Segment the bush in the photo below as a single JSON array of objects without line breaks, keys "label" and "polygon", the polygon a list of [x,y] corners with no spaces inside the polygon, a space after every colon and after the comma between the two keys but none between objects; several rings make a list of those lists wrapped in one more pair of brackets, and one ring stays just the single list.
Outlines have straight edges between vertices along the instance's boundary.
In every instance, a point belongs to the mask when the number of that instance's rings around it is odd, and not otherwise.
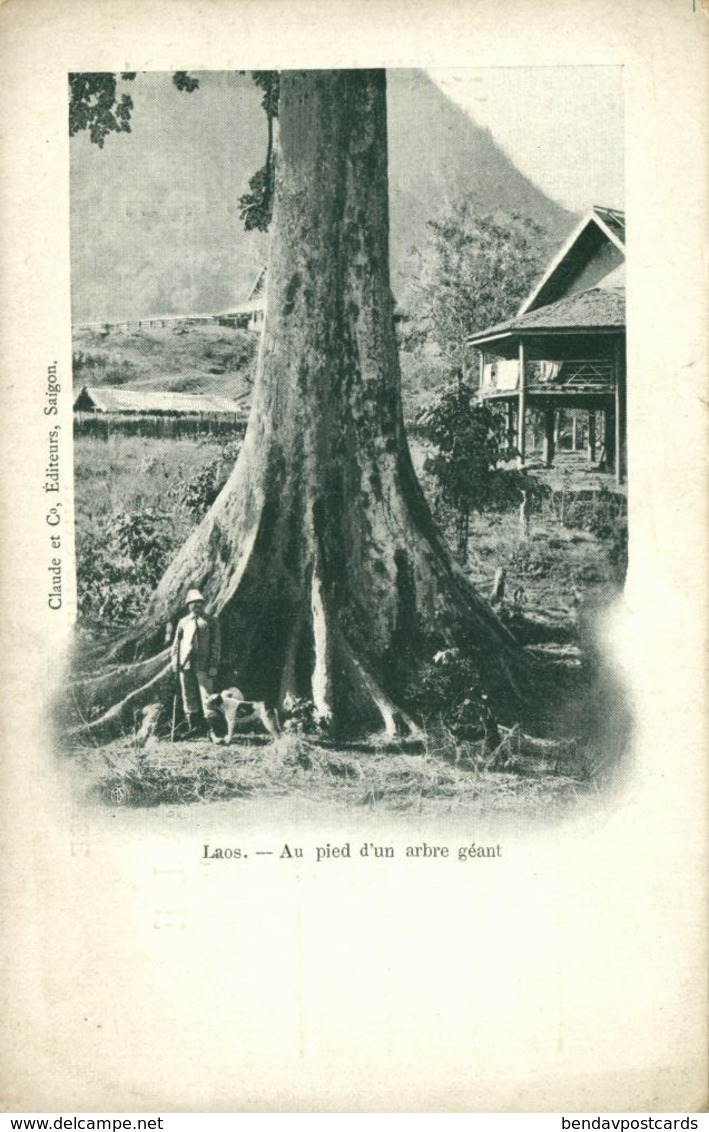
[{"label": "bush", "polygon": [[166,389],[171,392],[192,392],[201,389],[201,379],[197,377],[184,376],[167,383]]},{"label": "bush", "polygon": [[156,585],[163,573],[167,564],[166,559],[173,549],[167,530],[168,515],[149,508],[137,513],[119,513],[114,519],[111,539],[113,547],[118,554],[119,563],[126,572],[131,571],[152,588]]},{"label": "bush", "polygon": [[108,363],[107,359],[104,355],[95,354],[79,350],[72,353],[72,371],[75,378],[79,377],[83,370],[88,370],[105,369]]},{"label": "bush", "polygon": [[497,726],[474,662],[456,649],[447,649],[438,652],[422,667],[406,689],[406,699],[412,709],[426,721],[439,723],[454,735],[456,739],[470,741],[484,739],[493,743],[498,743]]},{"label": "bush", "polygon": [[80,621],[103,625],[107,628],[124,626],[133,622],[141,616],[176,547],[169,516],[151,509],[133,513],[119,512],[105,516],[100,523],[79,534],[77,549],[77,590]]},{"label": "bush", "polygon": [[102,379],[102,384],[111,385],[120,385],[127,384],[136,380],[140,372],[137,366],[128,360],[124,360],[119,364],[112,364],[107,367]]},{"label": "bush", "polygon": [[461,382],[443,389],[421,422],[424,435],[436,448],[436,453],[426,459],[424,467],[438,482],[445,498],[457,509],[470,510],[483,504],[488,497],[492,473],[501,455],[499,421],[487,406],[475,404],[475,390]]},{"label": "bush", "polygon": [[250,367],[257,354],[259,342],[259,337],[252,332],[234,329],[229,336],[222,336],[204,348],[203,357],[209,362],[216,363],[212,368],[221,372],[235,372]]},{"label": "bush", "polygon": [[453,508],[456,515],[457,554],[462,563],[466,562],[470,512],[483,508],[489,499],[496,466],[501,456],[502,422],[485,404],[476,404],[476,394],[472,387],[459,381],[443,389],[421,420],[422,433],[436,450],[425,459],[424,469],[437,483],[442,500]]},{"label": "bush", "polygon": [[611,491],[603,485],[591,498],[577,498],[572,501],[566,512],[565,525],[588,531],[601,540],[612,540],[619,530],[627,525],[627,504],[624,497]]},{"label": "bush", "polygon": [[308,699],[290,696],[284,702],[285,720],[282,727],[285,732],[301,735],[312,735],[323,734],[326,729],[326,721],[317,716],[315,705]]},{"label": "bush", "polygon": [[193,478],[170,493],[177,503],[184,508],[195,521],[200,520],[216,499],[230,475],[239,453],[242,444],[238,439],[225,445],[218,455],[202,468]]},{"label": "bush", "polygon": [[588,531],[601,541],[607,544],[608,561],[614,568],[619,578],[624,577],[627,570],[628,550],[627,502],[622,495],[609,491],[604,485],[592,499],[576,499],[568,509],[565,521],[567,526],[572,526]]},{"label": "bush", "polygon": [[551,495],[551,489],[524,471],[512,468],[497,468],[489,480],[483,511],[503,512],[520,505],[523,499],[523,492],[525,492],[535,508]]}]

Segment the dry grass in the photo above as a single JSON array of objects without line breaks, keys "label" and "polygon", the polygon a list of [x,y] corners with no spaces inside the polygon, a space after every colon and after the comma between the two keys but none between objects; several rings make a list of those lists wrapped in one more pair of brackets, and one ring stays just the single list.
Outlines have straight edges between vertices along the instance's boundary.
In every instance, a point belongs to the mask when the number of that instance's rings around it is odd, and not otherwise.
[{"label": "dry grass", "polygon": [[[501,731],[502,741],[496,752],[486,753],[481,744],[457,743],[449,732],[430,732],[420,751],[372,744],[346,750],[325,747],[291,734],[270,743],[246,739],[226,749],[203,742],[152,741],[142,749],[131,736],[101,748],[72,751],[83,789],[106,806],[147,807],[235,800],[301,797],[332,810],[433,815],[440,813],[559,815],[570,812],[613,782],[624,757],[630,719],[610,673],[599,670],[594,641],[594,621],[618,587],[606,546],[588,532],[569,528],[551,502],[534,512],[527,537],[522,537],[517,511],[472,516],[468,575],[483,595],[489,594],[496,568],[506,567],[508,601],[521,590],[520,625],[512,625],[527,648],[550,661],[548,687],[540,697],[536,718],[524,721],[525,730],[546,738],[532,738],[518,727]],[[109,442],[81,439],[76,442],[77,512],[80,526],[105,519],[117,506],[133,511],[170,499],[177,485],[193,477],[220,452],[220,442],[113,437]],[[175,513],[175,524],[189,526],[188,518]],[[420,465],[423,455],[414,444],[414,455]]]},{"label": "dry grass", "polygon": [[115,510],[136,511],[146,508],[164,506],[184,483],[195,478],[201,470],[224,450],[224,441],[210,437],[186,439],[148,438],[115,434],[107,440],[90,437],[77,437],[74,442],[75,504],[78,524],[109,514]]},{"label": "dry grass", "polygon": [[481,744],[457,744],[450,734],[428,735],[416,754],[389,744],[355,752],[321,746],[297,735],[284,735],[272,742],[253,737],[227,748],[201,740],[189,742],[152,741],[142,748],[131,737],[100,748],[80,748],[70,753],[80,765],[88,797],[109,806],[149,807],[200,804],[238,799],[301,796],[328,809],[357,810],[363,807],[385,813],[433,814],[442,812],[559,814],[579,806],[597,787],[589,778],[582,753],[574,744],[535,740],[514,729],[505,733],[498,751],[485,753]]}]

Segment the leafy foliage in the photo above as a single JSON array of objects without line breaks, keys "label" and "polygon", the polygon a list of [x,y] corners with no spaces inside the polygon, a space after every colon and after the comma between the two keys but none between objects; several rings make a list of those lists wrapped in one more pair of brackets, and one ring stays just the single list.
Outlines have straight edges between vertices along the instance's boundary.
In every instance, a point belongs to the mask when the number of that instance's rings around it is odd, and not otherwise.
[{"label": "leafy foliage", "polygon": [[592,500],[576,499],[565,516],[566,524],[588,531],[608,545],[609,560],[619,577],[623,578],[627,570],[628,560],[628,543],[627,502],[621,495],[610,492],[604,485]]},{"label": "leafy foliage", "polygon": [[[69,138],[87,129],[88,135],[100,149],[111,132],[129,134],[133,100],[128,93],[118,93],[118,75],[100,71],[69,75]],[[264,164],[249,180],[249,191],[239,198],[240,214],[246,230],[267,231],[273,212],[274,175],[273,144],[273,123],[279,113],[280,71],[250,71],[251,77],[263,93],[261,104],[265,114],[268,128],[268,139]],[[178,90],[189,94],[199,88],[199,79],[185,71],[175,71],[171,81]],[[130,82],[136,77],[137,71],[124,71],[119,77]]]},{"label": "leafy foliage", "polygon": [[412,287],[408,302],[412,315],[409,325],[404,328],[404,342],[407,349],[417,350],[425,346],[432,347],[446,359],[453,370],[462,366],[464,341],[467,336],[513,314],[543,268],[551,248],[551,236],[532,220],[502,213],[478,213],[475,200],[466,199],[452,205],[439,219],[429,222],[429,238],[414,269]]},{"label": "leafy foliage", "polygon": [[444,388],[421,422],[423,434],[435,447],[435,454],[427,456],[423,469],[436,480],[443,501],[454,509],[458,517],[457,530],[458,552],[462,562],[466,561],[469,514],[472,510],[481,509],[494,495],[494,473],[500,457],[507,454],[502,445],[503,423],[486,405],[475,403],[475,392],[469,384],[460,381]]},{"label": "leafy foliage", "polygon": [[276,71],[259,71],[255,70],[249,73],[254,82],[263,92],[261,105],[266,115],[272,119],[277,118],[280,90],[280,73]]},{"label": "leafy foliage", "polygon": [[82,520],[77,524],[77,566],[79,621],[86,636],[97,639],[115,629],[135,622],[144,613],[154,589],[174,553],[206,511],[233,468],[240,446],[239,440],[219,441],[212,439],[147,441],[143,437],[116,436],[108,446],[105,441],[79,440],[77,446],[76,481],[77,507]]},{"label": "leafy foliage", "polygon": [[267,118],[268,137],[266,158],[264,164],[252,177],[249,182],[249,192],[239,198],[240,213],[246,230],[268,231],[272,217],[275,181],[275,170],[273,148],[273,123],[278,114],[278,106],[280,86],[280,77],[278,71],[252,71],[251,75],[255,83],[263,91],[262,106]]},{"label": "leafy foliage", "polygon": [[[119,75],[109,72],[75,73],[69,75],[69,133],[71,137],[85,130],[89,131],[90,141],[102,149],[106,138],[112,132],[130,132],[133,103],[132,97],[125,92],[118,93],[118,81],[134,81],[138,72],[124,72]],[[199,88],[199,80],[185,72],[174,72],[173,83],[178,90],[189,93]]]},{"label": "leafy foliage", "polygon": [[479,665],[456,649],[446,649],[436,653],[428,663],[418,673],[416,679],[407,690],[407,698],[413,707],[425,720],[442,724],[457,740],[474,740],[485,739],[494,744],[499,742],[496,723],[484,689],[479,679]]},{"label": "leafy foliage", "polygon": [[252,366],[258,351],[258,337],[250,331],[234,328],[229,335],[218,339],[214,344],[207,345],[203,351],[204,358],[216,364],[222,372],[236,372],[247,369]]},{"label": "leafy foliage", "polygon": [[[84,130],[88,130],[92,142],[103,148],[106,137],[112,132],[130,132],[133,100],[126,92],[118,94],[118,80],[133,81],[137,73],[106,73],[78,73],[69,75],[69,133],[73,136]],[[261,105],[267,117],[268,134],[267,151],[264,164],[249,180],[249,191],[239,198],[240,213],[246,230],[267,231],[272,217],[274,185],[273,123],[278,114],[280,80],[279,71],[251,71],[251,76],[263,93]],[[173,74],[172,82],[179,91],[189,93],[199,89],[199,79],[184,71],[178,71]]]},{"label": "leafy foliage", "polygon": [[551,237],[534,221],[502,213],[477,213],[475,202],[468,199],[453,204],[438,219],[429,223],[430,236],[415,269],[409,304],[413,314],[400,328],[401,344],[418,368],[446,366],[450,380],[429,403],[420,420],[425,436],[437,449],[423,467],[436,481],[442,502],[455,510],[457,551],[462,564],[466,562],[470,511],[487,507],[506,507],[522,500],[522,485],[511,475],[497,471],[497,462],[514,457],[501,419],[486,406],[476,404],[474,385],[463,380],[466,338],[475,331],[511,315],[532,286],[548,257]]},{"label": "leafy foliage", "polygon": [[120,512],[107,516],[101,524],[81,531],[77,549],[77,580],[78,602],[81,620],[100,624],[107,628],[130,624],[142,614],[176,547],[169,515],[151,508],[138,512]]},{"label": "leafy foliage", "polygon": [[283,732],[301,735],[317,735],[325,732],[325,722],[317,714],[315,706],[311,700],[299,697],[288,696],[284,703],[285,719],[283,723]]},{"label": "leafy foliage", "polygon": [[174,73],[172,82],[178,90],[190,93],[199,88],[199,80],[185,72],[178,71]]},{"label": "leafy foliage", "polygon": [[126,359],[119,364],[109,365],[104,372],[102,384],[111,385],[119,385],[126,384],[135,380],[139,372],[136,366],[130,360]]},{"label": "leafy foliage", "polygon": [[[106,137],[113,132],[130,132],[130,122],[133,105],[132,97],[124,92],[119,98],[117,93],[118,75],[111,73],[77,73],[69,75],[70,102],[69,109],[69,132],[71,137],[84,130],[88,130],[90,138],[99,148],[103,148]],[[131,81],[135,79],[137,73],[121,73],[120,80]]]},{"label": "leafy foliage", "polygon": [[[479,510],[503,512],[520,505],[525,497],[529,500],[533,509],[538,509],[544,500],[548,499],[552,493],[548,486],[525,470],[498,467],[490,477],[488,490]],[[504,459],[513,454],[509,449],[504,452]]]},{"label": "leafy foliage", "polygon": [[114,361],[103,355],[97,355],[89,352],[75,351],[72,357],[72,372],[75,379],[80,380],[85,370],[91,371],[88,375],[93,385],[119,385],[134,381],[139,374],[138,367],[127,358],[119,362]]},{"label": "leafy foliage", "polygon": [[72,355],[72,373],[75,378],[78,378],[84,370],[106,369],[109,360],[102,354],[94,354],[89,351],[75,350]]},{"label": "leafy foliage", "polygon": [[471,509],[481,506],[488,496],[493,472],[501,455],[501,422],[486,404],[475,404],[475,393],[470,385],[460,382],[444,388],[422,422],[424,435],[437,449],[436,454],[428,457],[423,467],[436,478],[445,497],[453,506]]},{"label": "leafy foliage", "polygon": [[201,519],[220,493],[236,461],[240,448],[240,442],[236,441],[224,446],[220,454],[207,464],[190,480],[183,484],[175,494],[177,503],[183,507],[195,521]]},{"label": "leafy foliage", "polygon": [[249,191],[239,198],[239,207],[245,230],[267,231],[272,218],[274,185],[273,163],[270,156],[264,165],[249,179]]}]

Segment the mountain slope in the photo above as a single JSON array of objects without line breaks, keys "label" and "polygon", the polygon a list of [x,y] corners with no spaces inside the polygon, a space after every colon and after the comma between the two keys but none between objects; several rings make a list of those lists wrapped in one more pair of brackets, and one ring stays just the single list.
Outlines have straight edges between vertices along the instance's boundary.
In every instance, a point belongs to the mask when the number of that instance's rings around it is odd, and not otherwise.
[{"label": "mountain slope", "polygon": [[[186,314],[222,310],[243,300],[266,256],[266,236],[244,232],[237,203],[265,154],[265,121],[257,88],[245,75],[211,72],[200,75],[200,90],[193,94],[178,93],[167,73],[140,74],[129,88],[135,104],[131,134],[110,136],[103,150],[91,145],[85,135],[71,140],[71,228],[72,308],[74,322],[133,319],[161,314]],[[463,191],[474,196],[483,212],[500,208],[530,216],[563,238],[574,220],[570,213],[553,202],[520,173],[490,135],[450,101],[422,71],[389,71],[389,131],[392,281],[395,295],[404,291],[409,252],[425,240],[426,224],[448,199]]]},{"label": "mountain slope", "polygon": [[389,166],[392,279],[395,295],[403,295],[407,265],[412,250],[425,242],[427,222],[435,217],[446,203],[461,195],[474,198],[483,213],[500,210],[530,218],[549,231],[553,243],[562,241],[576,222],[573,215],[548,197],[520,172],[486,129],[479,126],[447,97],[423,72],[414,70],[388,71]]}]

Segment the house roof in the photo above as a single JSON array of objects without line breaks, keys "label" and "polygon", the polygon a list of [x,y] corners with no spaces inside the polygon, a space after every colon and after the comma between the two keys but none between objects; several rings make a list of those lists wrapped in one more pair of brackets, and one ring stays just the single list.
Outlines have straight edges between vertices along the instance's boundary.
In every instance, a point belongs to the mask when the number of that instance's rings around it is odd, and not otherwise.
[{"label": "house roof", "polygon": [[469,337],[468,342],[473,345],[481,344],[492,339],[515,333],[578,330],[622,330],[625,325],[625,289],[621,286],[600,286],[564,297],[558,301],[506,320]]},{"label": "house roof", "polygon": [[243,409],[235,401],[210,394],[194,394],[147,390],[134,390],[112,386],[90,387],[84,386],[75,400],[73,409],[80,411],[85,409],[108,413],[114,413],[219,414],[242,415]]},{"label": "house roof", "polygon": [[218,313],[215,317],[232,317],[236,315],[251,315],[266,309],[266,299],[268,271],[267,265],[263,265],[256,277],[246,300]]},{"label": "house roof", "polygon": [[265,297],[268,270],[267,265],[263,265],[255,279],[246,301],[252,301],[255,299]]},{"label": "house roof", "polygon": [[595,206],[588,211],[549,265],[519,309],[519,315],[561,298],[592,260],[604,249],[615,257],[616,264],[625,257],[625,217],[621,211],[601,206]]},{"label": "house roof", "polygon": [[266,309],[266,298],[265,294],[261,294],[253,298],[232,307],[228,310],[220,313],[219,317],[230,317],[236,315],[246,315],[261,311]]}]

